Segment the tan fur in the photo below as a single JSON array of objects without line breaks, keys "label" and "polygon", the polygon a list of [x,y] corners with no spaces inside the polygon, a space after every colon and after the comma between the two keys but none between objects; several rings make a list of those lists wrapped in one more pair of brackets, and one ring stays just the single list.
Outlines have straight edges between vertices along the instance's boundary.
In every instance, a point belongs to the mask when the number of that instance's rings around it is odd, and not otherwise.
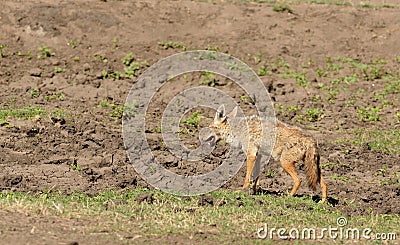
[{"label": "tan fur", "polygon": [[[250,186],[250,177],[258,154],[262,154],[263,148],[269,148],[262,145],[272,142],[268,139],[268,135],[273,135],[273,131],[274,125],[276,137],[272,152],[272,156],[275,160],[279,160],[284,170],[291,176],[294,181],[294,185],[290,195],[294,196],[301,184],[301,180],[297,174],[295,167],[296,163],[303,161],[305,166],[308,184],[311,189],[315,190],[318,182],[322,189],[322,198],[321,203],[325,203],[327,199],[327,188],[326,183],[321,174],[321,170],[319,164],[319,155],[316,144],[313,138],[307,135],[300,129],[296,127],[291,127],[277,120],[269,119],[264,119],[260,121],[259,117],[253,116],[246,119],[236,117],[237,108],[225,116],[225,109],[223,105],[218,108],[213,122],[210,126],[216,138],[211,138],[214,144],[218,139],[224,139],[227,143],[231,143],[238,139],[247,155],[247,170],[243,188],[246,189]],[[259,177],[257,177],[253,186],[253,192],[257,191],[259,184]],[[263,131],[261,125],[266,126]]]}]

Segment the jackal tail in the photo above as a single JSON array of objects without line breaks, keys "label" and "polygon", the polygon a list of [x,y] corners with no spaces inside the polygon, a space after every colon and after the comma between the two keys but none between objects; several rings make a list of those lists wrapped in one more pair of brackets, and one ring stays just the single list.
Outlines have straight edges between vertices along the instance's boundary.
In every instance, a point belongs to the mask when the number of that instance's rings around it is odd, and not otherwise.
[{"label": "jackal tail", "polygon": [[317,148],[316,144],[313,142],[307,142],[306,149],[305,157],[304,161],[307,178],[307,181],[310,188],[315,191],[316,189],[316,185],[320,182],[321,176],[320,161],[320,157]]}]

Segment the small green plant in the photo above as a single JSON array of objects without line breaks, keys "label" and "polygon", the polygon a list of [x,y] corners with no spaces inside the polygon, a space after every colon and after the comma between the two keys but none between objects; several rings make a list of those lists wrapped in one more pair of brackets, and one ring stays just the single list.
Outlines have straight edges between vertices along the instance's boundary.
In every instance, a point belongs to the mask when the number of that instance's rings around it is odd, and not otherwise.
[{"label": "small green plant", "polygon": [[41,59],[42,58],[54,56],[55,54],[51,49],[46,46],[42,46],[38,48],[38,52],[39,50],[40,52],[37,56],[38,59]]},{"label": "small green plant", "polygon": [[287,111],[290,113],[299,111],[301,109],[297,106],[291,106],[287,108]]},{"label": "small green plant", "polygon": [[307,79],[305,73],[299,73],[294,76],[296,80],[296,84],[301,87],[307,87],[311,84],[310,83]]},{"label": "small green plant", "polygon": [[350,99],[345,102],[345,107],[349,107],[355,105],[356,101],[355,99]]},{"label": "small green plant", "polygon": [[272,11],[279,12],[283,12],[292,13],[290,14],[294,13],[292,8],[288,5],[283,3],[278,4],[274,5],[272,9],[274,10]]},{"label": "small green plant", "polygon": [[122,59],[122,63],[127,66],[129,66],[135,59],[134,54],[131,52],[130,52]]},{"label": "small green plant", "polygon": [[317,102],[321,100],[321,96],[318,94],[317,94],[313,96],[313,101],[316,102]]},{"label": "small green plant", "polygon": [[347,184],[350,182],[349,178],[343,177],[345,176],[340,176],[336,174],[333,174],[331,177],[332,179],[341,181]]},{"label": "small green plant", "polygon": [[374,5],[365,3],[360,3],[362,4],[357,4],[357,7],[364,8],[368,8],[372,9],[375,8]]},{"label": "small green plant", "polygon": [[108,72],[106,70],[102,70],[101,75],[102,73],[102,78],[104,79],[108,78]]},{"label": "small green plant", "polygon": [[141,69],[149,66],[148,62],[146,61],[139,62],[135,60],[134,54],[131,52],[130,52],[123,58],[122,59],[122,63],[126,66],[124,67],[125,77],[131,78],[136,77],[139,70]]},{"label": "small green plant", "polygon": [[314,109],[308,109],[305,111],[305,115],[304,115],[306,119],[310,122],[314,122],[319,121],[324,117],[324,111],[322,109],[318,109],[316,108]]},{"label": "small green plant", "polygon": [[274,170],[268,169],[266,173],[266,178],[274,178],[276,176],[277,172],[278,171]]},{"label": "small green plant", "polygon": [[154,129],[153,132],[158,133],[162,133],[162,128],[160,127],[158,127]]},{"label": "small green plant", "polygon": [[100,61],[104,63],[108,63],[108,59],[106,58],[105,54],[97,54],[96,56],[95,54],[95,59],[96,61]]},{"label": "small green plant", "polygon": [[301,67],[304,68],[310,68],[313,64],[314,63],[312,59],[310,58],[309,58],[306,63],[301,64]]},{"label": "small green plant", "polygon": [[137,76],[140,69],[150,66],[149,65],[147,61],[138,62],[136,61],[133,62],[129,64],[131,65],[124,67],[125,76],[129,78],[132,78]]},{"label": "small green plant", "polygon": [[184,44],[180,42],[171,42],[173,41],[165,42],[161,41],[157,43],[165,49],[170,49],[168,48],[174,49],[179,48],[183,50],[181,51],[186,51],[186,48]]},{"label": "small green plant", "polygon": [[328,163],[321,164],[321,167],[322,169],[331,170],[335,167],[336,164],[332,162],[328,162]]},{"label": "small green plant", "polygon": [[376,174],[375,172],[375,176],[380,176],[385,177],[387,173],[388,166],[386,165],[384,165],[383,168],[379,169],[377,172]]},{"label": "small green plant", "polygon": [[71,117],[66,113],[65,109],[57,109],[55,110],[50,113],[50,117],[52,118],[61,119],[65,119]]},{"label": "small green plant", "polygon": [[77,47],[77,41],[73,39],[71,39],[68,43],[69,46],[74,49]]},{"label": "small green plant", "polygon": [[2,44],[0,44],[0,58],[3,58],[4,56],[3,51],[5,48],[6,47]]},{"label": "small green plant", "polygon": [[393,80],[390,84],[386,85],[384,89],[385,93],[397,94],[400,93],[400,79],[394,81]]},{"label": "small green plant", "polygon": [[212,46],[208,45],[206,48],[206,50],[210,51],[214,51],[219,52],[221,51],[220,47],[216,46]]},{"label": "small green plant", "polygon": [[80,171],[81,170],[78,164],[76,164],[78,163],[74,161],[71,165],[70,165],[72,170],[76,171]]},{"label": "small green plant", "polygon": [[333,88],[333,86],[327,86],[326,89],[327,89],[327,93],[329,94],[328,102],[330,103],[334,103],[334,102],[337,97],[337,96],[340,92],[340,88]]},{"label": "small green plant", "polygon": [[371,107],[367,106],[367,107],[357,109],[357,115],[361,121],[368,122],[373,122],[378,121],[380,120],[379,113],[382,109],[381,107]]},{"label": "small green plant", "polygon": [[206,71],[201,74],[201,76],[202,78],[199,83],[201,85],[207,85],[213,87],[215,87],[217,80],[216,81],[216,76],[215,74],[211,72]]},{"label": "small green plant", "polygon": [[64,99],[64,95],[61,93],[55,93],[57,94],[53,94],[44,96],[44,97],[47,101],[52,100],[56,100],[63,101]]},{"label": "small green plant", "polygon": [[282,68],[285,69],[289,69],[290,67],[289,63],[282,59],[283,58],[280,58],[276,59],[276,61],[268,65],[273,69],[271,70],[277,70]]},{"label": "small green plant", "polygon": [[367,91],[366,90],[361,88],[357,90],[356,93],[359,94],[363,94]]},{"label": "small green plant", "polygon": [[119,44],[119,42],[118,38],[114,38],[112,42],[113,42],[113,45],[114,49],[118,48]]},{"label": "small green plant", "polygon": [[340,64],[330,63],[328,63],[326,69],[329,71],[334,71],[336,72],[344,68],[344,66]]},{"label": "small green plant", "polygon": [[325,71],[321,69],[317,69],[316,72],[317,76],[322,77],[328,77],[329,76],[328,72]]},{"label": "small green plant", "polygon": [[278,110],[281,114],[285,114],[285,110],[284,106],[278,103],[277,102],[274,106],[276,110]]},{"label": "small green plant", "polygon": [[262,76],[268,75],[272,75],[272,72],[268,70],[267,70],[266,66],[262,65],[259,69],[257,73],[257,75]]},{"label": "small green plant", "polygon": [[358,77],[355,73],[354,75],[343,77],[336,78],[331,80],[331,83],[334,84],[343,84],[341,83],[349,84],[354,83],[359,81]]},{"label": "small green plant", "polygon": [[124,77],[123,73],[122,73],[118,71],[116,71],[108,73],[107,71],[103,70],[102,73],[102,78],[104,79],[108,78],[110,79],[114,79],[118,80],[123,78]]},{"label": "small green plant", "polygon": [[191,126],[196,127],[198,127],[199,123],[201,119],[201,117],[200,113],[196,112],[193,112],[192,115],[185,119],[182,119],[182,123],[184,123]]},{"label": "small green plant", "polygon": [[35,88],[30,90],[29,89],[28,94],[29,94],[33,97],[35,98],[39,97],[40,93],[39,89]]},{"label": "small green plant", "polygon": [[117,120],[118,119],[122,119],[125,107],[124,105],[117,105],[119,106],[115,106],[112,111],[111,111],[109,115]]},{"label": "small green plant", "polygon": [[114,103],[110,103],[107,99],[102,99],[97,107],[100,108],[111,108],[112,110],[109,114],[109,116],[115,119],[116,121],[121,119],[125,116],[131,116],[129,115],[135,112],[135,108],[134,105],[136,102],[137,101],[132,101],[132,105],[127,105],[129,104],[123,105],[118,105]]},{"label": "small green plant", "polygon": [[311,83],[307,80],[306,73],[305,71],[299,72],[292,70],[287,70],[285,73],[281,74],[281,77],[284,78],[295,78],[296,82],[297,85],[301,87],[308,87],[310,84]]},{"label": "small green plant", "polygon": [[63,72],[63,69],[59,67],[55,67],[54,70],[55,73],[59,73]]},{"label": "small green plant", "polygon": [[80,57],[76,56],[73,58],[74,63],[75,62],[79,62],[80,61]]}]

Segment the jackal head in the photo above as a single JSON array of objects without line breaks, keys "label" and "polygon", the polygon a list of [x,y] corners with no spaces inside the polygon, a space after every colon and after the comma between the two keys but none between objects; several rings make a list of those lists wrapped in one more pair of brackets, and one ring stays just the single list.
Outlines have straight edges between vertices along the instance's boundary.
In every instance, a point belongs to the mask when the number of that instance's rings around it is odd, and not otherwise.
[{"label": "jackal head", "polygon": [[207,143],[211,146],[215,146],[218,141],[222,139],[226,140],[231,137],[230,136],[231,132],[231,127],[229,126],[228,119],[234,118],[236,116],[237,112],[237,107],[234,108],[230,113],[226,114],[225,113],[225,107],[226,106],[222,105],[217,109],[213,122],[208,126],[210,130],[206,130],[208,131],[199,137],[201,137],[200,141]]}]

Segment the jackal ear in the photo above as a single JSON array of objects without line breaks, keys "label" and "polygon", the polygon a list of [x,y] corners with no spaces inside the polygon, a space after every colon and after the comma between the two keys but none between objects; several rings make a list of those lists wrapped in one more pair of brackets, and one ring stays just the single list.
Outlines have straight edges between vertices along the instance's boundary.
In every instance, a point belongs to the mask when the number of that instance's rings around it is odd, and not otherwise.
[{"label": "jackal ear", "polygon": [[216,112],[214,120],[214,123],[217,123],[226,119],[225,111],[225,107],[224,105],[220,105]]},{"label": "jackal ear", "polygon": [[228,114],[227,115],[228,118],[232,118],[236,117],[237,112],[238,110],[238,106],[234,106],[236,107]]}]

